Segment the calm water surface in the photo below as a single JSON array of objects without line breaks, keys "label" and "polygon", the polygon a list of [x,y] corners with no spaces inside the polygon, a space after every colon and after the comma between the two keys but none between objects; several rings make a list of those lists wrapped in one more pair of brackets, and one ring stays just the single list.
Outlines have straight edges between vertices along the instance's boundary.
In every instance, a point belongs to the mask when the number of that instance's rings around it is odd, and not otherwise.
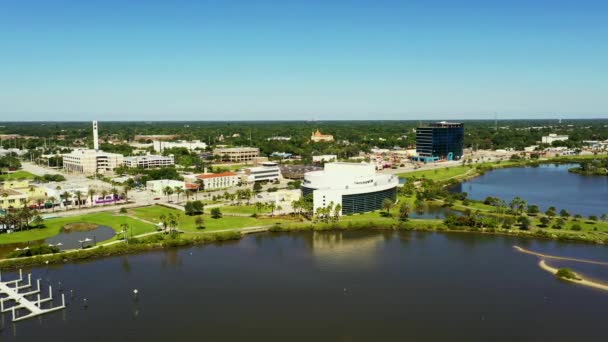
[{"label": "calm water surface", "polygon": [[50,238],[21,243],[4,244],[0,245],[0,257],[4,257],[17,248],[22,248],[35,245],[46,244],[50,244],[54,245],[61,244],[58,248],[64,250],[80,248],[83,244],[79,241],[83,241],[86,239],[91,239],[92,241],[85,244],[91,245],[95,242],[101,242],[109,239],[116,235],[116,231],[110,227],[101,225],[96,228],[88,231],[74,231],[62,229],[60,233]]},{"label": "calm water surface", "polygon": [[[37,341],[296,341],[457,341],[543,341],[603,340],[606,336],[605,323],[608,312],[608,293],[562,282],[539,268],[536,257],[515,252],[512,246],[516,244],[538,252],[608,261],[608,248],[602,246],[468,234],[373,232],[307,233],[253,235],[234,242],[102,259],[90,262],[32,269],[35,275],[57,286],[60,280],[67,294],[71,288],[75,293],[66,311],[16,324],[11,323],[8,314],[3,317],[0,340]],[[608,267],[585,266],[585,273],[601,279],[608,279]],[[131,293],[136,287],[140,292],[139,300],[134,300]],[[81,303],[86,296],[89,306],[85,309]],[[3,274],[4,280],[15,274]]]},{"label": "calm water surface", "polygon": [[509,202],[517,195],[531,204],[538,204],[544,212],[549,206],[555,206],[558,210],[565,209],[572,214],[580,214],[584,216],[595,215],[600,216],[608,211],[608,177],[602,176],[584,176],[568,172],[568,169],[577,165],[556,165],[544,164],[538,167],[510,168],[500,169],[488,172],[481,176],[455,186],[452,191],[463,191],[468,193],[471,199],[482,200],[489,196],[498,197]]}]

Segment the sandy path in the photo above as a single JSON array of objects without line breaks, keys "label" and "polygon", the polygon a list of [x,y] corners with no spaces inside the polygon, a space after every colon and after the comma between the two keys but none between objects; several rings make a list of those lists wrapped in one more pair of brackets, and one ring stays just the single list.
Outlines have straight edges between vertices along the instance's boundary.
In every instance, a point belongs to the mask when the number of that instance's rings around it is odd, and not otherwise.
[{"label": "sandy path", "polygon": [[553,259],[558,260],[571,261],[585,263],[599,265],[608,266],[608,262],[598,261],[594,260],[584,259],[565,257],[555,256],[538,253],[533,251],[527,250],[518,246],[513,246],[513,248],[514,248],[520,252],[536,256],[547,259]]},{"label": "sandy path", "polygon": [[[591,281],[582,277],[578,274],[575,275],[581,279],[577,279],[559,278],[561,279],[578,284],[603,290],[608,292],[608,285],[603,284]],[[544,270],[548,271],[554,275],[558,272],[558,269],[551,266],[546,263],[544,259],[539,260],[539,266]]]}]

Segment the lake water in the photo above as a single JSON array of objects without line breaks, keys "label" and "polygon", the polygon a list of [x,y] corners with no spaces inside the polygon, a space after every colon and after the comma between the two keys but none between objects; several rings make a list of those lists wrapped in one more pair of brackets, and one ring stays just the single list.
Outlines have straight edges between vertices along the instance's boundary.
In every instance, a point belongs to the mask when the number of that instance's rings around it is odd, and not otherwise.
[{"label": "lake water", "polygon": [[[67,310],[16,324],[10,322],[10,315],[4,315],[0,339],[24,341],[302,341],[483,341],[604,340],[608,293],[563,282],[539,268],[537,257],[516,252],[513,245],[544,253],[608,261],[608,248],[603,246],[458,233],[447,234],[415,232],[341,232],[265,234],[248,236],[238,241],[101,259],[87,262],[32,269],[34,275],[57,286],[60,281],[67,294],[74,289],[74,298],[69,298]],[[608,266],[574,264],[574,268],[599,279],[608,279]],[[136,301],[131,293],[136,287],[140,294]],[[86,296],[89,307],[81,305]],[[3,279],[15,276],[4,272]]]},{"label": "lake water", "polygon": [[560,165],[544,164],[538,167],[505,168],[487,172],[481,176],[455,186],[450,190],[459,192],[463,191],[468,193],[470,199],[483,200],[489,196],[497,197],[509,202],[517,195],[531,204],[539,205],[544,212],[549,206],[555,206],[557,210],[566,209],[573,215],[580,214],[584,216],[595,215],[600,216],[608,211],[608,176],[584,176],[568,172],[568,169],[577,165]]},{"label": "lake water", "polygon": [[31,241],[28,243],[16,243],[0,245],[0,257],[4,257],[17,248],[23,248],[29,246],[38,245],[43,243],[55,245],[60,244],[59,248],[62,250],[80,248],[82,245],[80,241],[84,241],[86,239],[91,239],[92,241],[86,243],[86,245],[91,245],[95,242],[93,241],[100,242],[110,239],[116,234],[115,230],[107,226],[100,225],[96,228],[88,231],[77,231],[63,230],[58,234],[52,237],[46,239]]}]

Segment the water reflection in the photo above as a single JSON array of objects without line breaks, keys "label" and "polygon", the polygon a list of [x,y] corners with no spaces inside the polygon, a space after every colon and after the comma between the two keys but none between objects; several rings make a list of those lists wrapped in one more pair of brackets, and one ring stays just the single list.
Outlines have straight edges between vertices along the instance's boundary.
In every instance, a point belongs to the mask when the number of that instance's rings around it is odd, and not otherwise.
[{"label": "water reflection", "polygon": [[375,232],[343,232],[313,232],[311,239],[312,254],[315,259],[322,263],[328,264],[332,266],[338,266],[355,263],[360,266],[369,267],[374,267],[377,250],[383,245],[386,238],[383,234]]},{"label": "water reflection", "polygon": [[569,172],[568,169],[577,166],[574,164],[552,165],[544,164],[534,168],[530,167],[510,168],[500,169],[487,172],[483,175],[461,184],[457,184],[449,189],[453,192],[461,192],[466,190],[470,198],[477,200],[484,200],[487,196],[497,197],[509,202],[517,195],[531,204],[539,205],[543,211],[552,206],[585,216],[594,215],[600,216],[608,211],[606,204],[608,200],[608,177],[602,176],[584,176]]},{"label": "water reflection", "polygon": [[21,243],[4,244],[0,245],[0,257],[4,257],[17,248],[21,248],[38,245],[45,243],[54,245],[63,250],[80,248],[82,244],[80,241],[87,239],[91,239],[92,241],[101,242],[109,239],[116,235],[115,230],[107,226],[100,225],[93,229],[86,231],[78,231],[61,229],[60,233],[50,238]]}]

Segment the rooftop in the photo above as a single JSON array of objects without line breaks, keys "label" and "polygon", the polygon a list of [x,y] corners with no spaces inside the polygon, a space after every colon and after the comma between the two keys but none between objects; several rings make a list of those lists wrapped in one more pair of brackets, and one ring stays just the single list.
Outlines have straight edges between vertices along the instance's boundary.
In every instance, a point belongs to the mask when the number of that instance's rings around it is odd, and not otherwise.
[{"label": "rooftop", "polygon": [[209,174],[205,174],[197,175],[196,178],[201,179],[206,179],[222,177],[236,176],[237,174],[233,172],[223,172],[221,173]]}]

